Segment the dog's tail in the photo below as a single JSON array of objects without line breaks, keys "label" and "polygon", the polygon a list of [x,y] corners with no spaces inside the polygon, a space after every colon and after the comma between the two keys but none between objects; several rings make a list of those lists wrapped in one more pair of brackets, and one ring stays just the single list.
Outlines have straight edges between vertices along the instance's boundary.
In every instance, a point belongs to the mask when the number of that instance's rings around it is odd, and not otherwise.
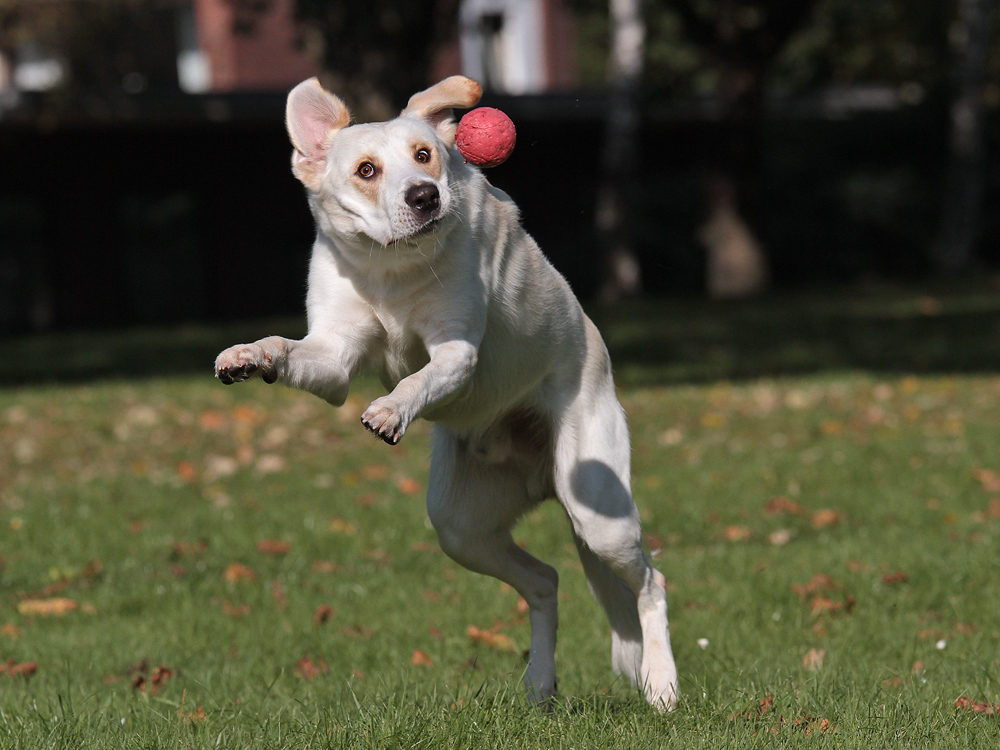
[{"label": "dog's tail", "polygon": [[594,553],[581,539],[574,534],[575,541],[591,593],[606,612],[612,631],[612,666],[615,673],[625,677],[634,685],[639,685],[641,680],[642,646],[642,632],[638,614],[636,595],[624,580],[614,573],[609,566]]}]

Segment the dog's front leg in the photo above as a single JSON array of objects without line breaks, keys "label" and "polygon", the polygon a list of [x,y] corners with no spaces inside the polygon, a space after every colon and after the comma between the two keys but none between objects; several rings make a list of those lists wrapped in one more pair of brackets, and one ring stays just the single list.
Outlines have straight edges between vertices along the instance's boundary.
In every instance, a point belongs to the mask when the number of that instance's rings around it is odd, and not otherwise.
[{"label": "dog's front leg", "polygon": [[476,364],[478,351],[476,345],[464,340],[453,340],[434,346],[429,346],[430,361],[425,367],[401,380],[391,393],[374,400],[362,416],[362,422],[375,435],[391,445],[397,444],[412,421],[437,406],[443,405],[458,393],[469,381]]},{"label": "dog's front leg", "polygon": [[254,343],[237,345],[223,351],[217,358],[215,366],[216,378],[228,385],[258,376],[267,383],[279,382],[312,393],[338,407],[346,400],[350,379],[349,364],[344,352],[330,341],[308,336],[301,340],[292,340],[274,336],[262,339]]}]

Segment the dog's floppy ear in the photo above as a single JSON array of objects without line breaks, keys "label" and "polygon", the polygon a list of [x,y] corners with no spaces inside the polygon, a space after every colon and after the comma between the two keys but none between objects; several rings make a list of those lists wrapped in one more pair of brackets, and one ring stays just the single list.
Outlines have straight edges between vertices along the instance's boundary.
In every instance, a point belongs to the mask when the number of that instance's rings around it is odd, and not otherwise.
[{"label": "dog's floppy ear", "polygon": [[453,120],[452,108],[471,108],[479,101],[482,94],[482,88],[479,83],[467,77],[457,75],[450,77],[427,89],[412,96],[401,115],[422,118],[435,127],[444,143],[450,148],[454,143],[456,125]]},{"label": "dog's floppy ear", "polygon": [[348,109],[338,97],[326,91],[315,77],[299,83],[289,94],[286,107],[286,127],[295,150],[292,162],[292,170],[296,177],[311,189],[318,190],[320,179],[330,147],[333,134],[347,126],[351,120]]}]

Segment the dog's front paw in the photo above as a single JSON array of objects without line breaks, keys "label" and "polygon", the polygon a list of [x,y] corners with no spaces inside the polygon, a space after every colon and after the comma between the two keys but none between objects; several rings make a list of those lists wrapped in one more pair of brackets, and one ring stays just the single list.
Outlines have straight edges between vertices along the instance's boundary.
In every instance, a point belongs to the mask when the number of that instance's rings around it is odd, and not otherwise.
[{"label": "dog's front paw", "polygon": [[259,374],[266,383],[274,383],[278,377],[271,354],[258,344],[246,344],[232,347],[222,352],[217,358],[215,365],[215,375],[223,383],[227,385],[244,381],[253,376]]},{"label": "dog's front paw", "polygon": [[394,403],[386,397],[381,397],[373,402],[364,413],[361,418],[362,423],[376,436],[391,445],[396,445],[404,435],[408,422],[396,407]]}]

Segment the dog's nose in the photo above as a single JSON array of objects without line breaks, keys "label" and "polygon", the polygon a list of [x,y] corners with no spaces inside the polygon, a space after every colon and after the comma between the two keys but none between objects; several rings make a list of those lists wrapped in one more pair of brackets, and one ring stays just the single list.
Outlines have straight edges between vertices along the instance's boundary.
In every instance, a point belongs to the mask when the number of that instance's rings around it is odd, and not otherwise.
[{"label": "dog's nose", "polygon": [[429,216],[438,210],[440,206],[440,197],[438,189],[436,185],[429,183],[422,183],[411,186],[406,193],[405,198],[406,203],[412,208],[414,212],[425,217]]}]

